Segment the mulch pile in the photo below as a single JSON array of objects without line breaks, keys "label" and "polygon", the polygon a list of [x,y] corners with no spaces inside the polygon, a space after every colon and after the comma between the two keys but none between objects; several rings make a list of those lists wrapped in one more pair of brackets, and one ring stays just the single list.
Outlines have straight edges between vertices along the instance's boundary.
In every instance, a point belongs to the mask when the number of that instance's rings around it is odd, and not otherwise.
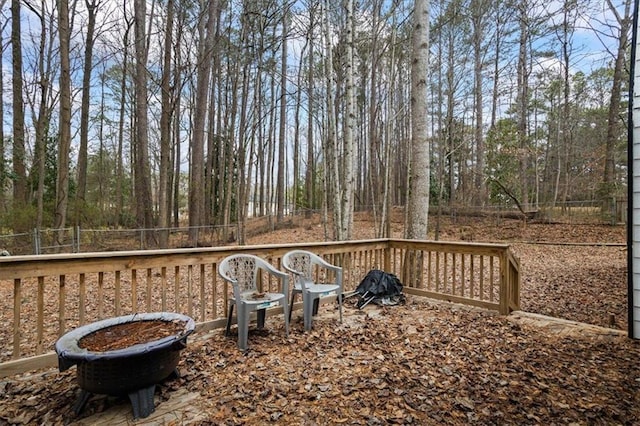
[{"label": "mulch pile", "polygon": [[169,321],[157,320],[150,320],[146,321],[135,321],[114,325],[97,330],[81,338],[78,342],[79,347],[92,352],[104,352],[124,349],[134,345],[152,342],[171,336],[177,335],[185,329],[184,324]]}]

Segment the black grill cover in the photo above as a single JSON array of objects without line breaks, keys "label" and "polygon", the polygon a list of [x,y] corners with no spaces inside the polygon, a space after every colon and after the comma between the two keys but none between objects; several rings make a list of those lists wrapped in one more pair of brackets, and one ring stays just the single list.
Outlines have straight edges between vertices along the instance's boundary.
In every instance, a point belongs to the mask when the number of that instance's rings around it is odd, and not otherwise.
[{"label": "black grill cover", "polygon": [[405,301],[402,293],[403,285],[395,275],[381,270],[374,269],[369,271],[354,291],[361,296],[357,305],[359,309],[371,302],[378,304],[389,305],[394,305]]}]

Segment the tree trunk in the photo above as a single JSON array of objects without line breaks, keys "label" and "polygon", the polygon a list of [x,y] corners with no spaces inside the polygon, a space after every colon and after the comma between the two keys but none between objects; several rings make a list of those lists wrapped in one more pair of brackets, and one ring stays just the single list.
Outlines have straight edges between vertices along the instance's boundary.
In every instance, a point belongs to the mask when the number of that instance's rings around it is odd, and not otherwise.
[{"label": "tree trunk", "polygon": [[204,201],[204,134],[208,101],[208,87],[211,73],[217,11],[218,4],[217,0],[210,0],[207,4],[206,20],[201,24],[200,37],[201,41],[198,50],[195,112],[193,126],[193,137],[191,143],[190,177],[189,194],[189,241],[191,246],[196,247],[198,243],[198,227],[203,225]]},{"label": "tree trunk", "polygon": [[409,221],[407,231],[407,237],[411,239],[423,239],[427,238],[430,179],[430,153],[428,137],[428,110],[427,106],[428,92],[427,80],[429,51],[429,0],[415,0],[414,18],[412,41],[411,82],[411,121],[412,137],[411,146],[412,152],[410,170],[410,196],[408,203]]},{"label": "tree trunk", "polygon": [[[324,14],[323,18],[325,43],[325,67],[324,67],[326,83],[326,128],[325,147],[324,151],[329,164],[323,176],[324,202],[324,207],[329,208],[329,199],[331,199],[333,204],[333,221],[334,239],[341,240],[341,236],[338,235],[343,214],[340,199],[340,188],[341,182],[338,176],[338,149],[334,93],[337,89],[334,76],[333,63],[333,46],[331,42],[333,33],[330,30],[329,24],[328,9],[329,1],[325,0],[324,5]],[[323,222],[327,227],[327,218]]]},{"label": "tree trunk", "polygon": [[355,181],[354,170],[354,139],[356,114],[355,96],[354,71],[354,4],[353,0],[347,0],[346,21],[346,88],[345,92],[346,104],[344,132],[344,145],[342,153],[342,186],[340,200],[342,216],[337,237],[338,241],[343,241],[351,239],[353,220],[354,185]]},{"label": "tree trunk", "polygon": [[[135,45],[136,57],[135,80],[135,111],[136,115],[134,148],[135,156],[134,162],[135,166],[134,175],[137,224],[141,228],[147,228],[153,226],[153,215],[151,195],[149,158],[148,149],[149,143],[148,139],[147,84],[147,71],[146,67],[147,59],[146,30],[146,2],[142,0],[135,0],[134,4],[135,18]],[[150,234],[146,233],[148,239]]]},{"label": "tree trunk", "polygon": [[89,128],[90,90],[91,78],[93,66],[92,62],[93,58],[94,37],[96,22],[96,13],[97,9],[100,4],[100,0],[85,0],[85,5],[87,9],[88,17],[87,31],[85,48],[82,93],[80,127],[80,144],[78,152],[76,200],[75,225],[79,226],[83,215],[84,205],[86,199],[87,183],[87,167]]},{"label": "tree trunk", "polygon": [[519,157],[520,171],[521,199],[525,206],[529,204],[528,171],[528,159],[529,159],[528,146],[528,66],[527,66],[529,35],[527,12],[529,10],[527,2],[520,5],[520,10],[519,23],[520,27],[519,44],[519,51],[517,69],[517,75],[518,89],[517,102],[518,138],[520,153]]},{"label": "tree trunk", "polygon": [[124,161],[123,157],[124,153],[125,112],[127,94],[127,77],[129,65],[129,34],[133,20],[125,18],[126,28],[123,40],[123,49],[122,72],[120,83],[119,116],[118,127],[116,166],[116,222],[119,226],[124,224]]},{"label": "tree trunk", "polygon": [[484,160],[485,156],[483,118],[483,110],[484,106],[483,97],[483,70],[484,56],[483,41],[484,35],[485,17],[488,12],[488,2],[481,0],[474,0],[472,3],[472,17],[471,15],[474,65],[474,93],[475,133],[476,151],[475,161],[473,202],[476,206],[481,207],[487,202],[487,198],[484,174]]},{"label": "tree trunk", "polygon": [[[14,211],[18,214],[27,204],[28,192],[25,159],[24,105],[22,96],[23,90],[23,76],[21,32],[21,25],[20,0],[11,0],[11,6],[12,26],[11,33],[12,55],[12,82],[13,98],[12,102],[13,134],[12,161],[13,159],[13,199]],[[28,226],[18,221],[15,226],[14,232],[23,232],[27,230]]]},{"label": "tree trunk", "polygon": [[[4,159],[5,159],[5,141],[4,126],[0,126],[0,203],[0,214],[4,214],[6,211],[6,199],[4,190],[6,182],[6,175],[7,171]],[[3,55],[4,49],[0,48],[0,81],[4,81]],[[4,102],[0,102],[0,123],[4,123]],[[4,85],[0,83],[0,99],[4,99]],[[4,46],[4,43],[2,35],[2,31],[0,31],[0,46]],[[0,0],[0,10],[4,5],[4,0]]]},{"label": "tree trunk", "polygon": [[281,76],[280,103],[279,139],[278,146],[278,164],[276,189],[277,201],[277,224],[281,223],[284,219],[286,182],[285,181],[285,157],[287,109],[287,55],[288,33],[288,15],[289,13],[288,0],[283,0],[282,43]]},{"label": "tree trunk", "polygon": [[[294,130],[293,153],[293,168],[292,172],[293,180],[292,186],[293,190],[291,200],[291,212],[294,216],[298,213],[300,201],[300,194],[299,190],[300,184],[300,165],[301,151],[300,147],[301,107],[303,89],[302,88],[303,73],[299,72],[297,75],[296,88],[296,96],[294,118]],[[306,58],[305,53],[309,45],[309,34],[308,32],[299,58],[298,69],[303,70]]]},{"label": "tree trunk", "polygon": [[[172,101],[173,93],[171,86],[171,75],[172,51],[173,47],[172,43],[174,23],[175,7],[175,0],[168,0],[166,8],[167,12],[163,48],[163,62],[160,86],[161,96],[160,137],[160,162],[158,196],[158,224],[160,228],[169,228],[169,209],[168,196],[170,191],[168,178],[171,171],[170,157],[171,145],[171,117],[173,109]],[[159,243],[161,248],[166,248],[168,244],[168,232],[163,229],[160,233]]]},{"label": "tree trunk", "polygon": [[48,38],[52,37],[50,25],[47,24],[44,8],[41,4],[41,9],[37,9],[29,3],[25,5],[38,17],[40,24],[40,37],[37,57],[38,67],[38,94],[30,103],[38,103],[38,111],[32,113],[35,117],[35,137],[34,158],[32,170],[30,177],[31,182],[37,181],[35,194],[36,204],[36,220],[35,227],[39,229],[43,226],[44,210],[44,194],[47,151],[47,144],[50,139],[49,131],[51,118],[52,106],[50,105],[51,79],[52,46]]},{"label": "tree trunk", "polygon": [[563,173],[564,177],[563,200],[563,207],[568,199],[571,179],[572,160],[572,146],[573,140],[572,136],[571,111],[571,107],[570,96],[571,92],[570,69],[571,37],[573,26],[569,21],[571,9],[575,7],[575,3],[571,0],[565,2],[563,9],[562,34],[560,38],[561,42],[561,46],[563,70],[563,97],[562,120],[561,128],[562,132],[563,152],[564,168]]},{"label": "tree trunk", "polygon": [[[315,66],[314,51],[314,39],[313,32],[315,21],[315,7],[312,7],[310,14],[310,27],[308,37],[309,46],[308,69],[308,93],[307,140],[305,183],[305,196],[307,203],[305,213],[305,218],[309,219],[312,215],[312,211],[316,208],[315,189],[314,138],[314,126],[313,117],[315,112],[314,107],[315,74],[314,70]],[[327,76],[330,71],[327,70]],[[325,170],[325,178],[327,171]]]},{"label": "tree trunk", "polygon": [[[620,134],[619,123],[620,122],[621,88],[624,78],[626,56],[629,40],[628,36],[632,25],[631,12],[632,0],[626,0],[624,3],[624,14],[622,17],[611,0],[606,0],[609,9],[614,15],[620,27],[618,42],[618,46],[615,59],[612,85],[610,101],[608,112],[607,129],[605,151],[605,164],[602,184],[601,195],[603,200],[612,200],[615,194],[615,149]],[[608,204],[605,203],[605,209],[608,210]]]},{"label": "tree trunk", "polygon": [[67,0],[58,0],[58,25],[60,49],[60,115],[59,130],[56,190],[56,204],[54,222],[54,227],[57,231],[55,244],[59,246],[64,243],[64,228],[66,224],[66,220],[69,196],[69,161],[71,138],[71,91],[70,58],[70,39],[69,12]]}]

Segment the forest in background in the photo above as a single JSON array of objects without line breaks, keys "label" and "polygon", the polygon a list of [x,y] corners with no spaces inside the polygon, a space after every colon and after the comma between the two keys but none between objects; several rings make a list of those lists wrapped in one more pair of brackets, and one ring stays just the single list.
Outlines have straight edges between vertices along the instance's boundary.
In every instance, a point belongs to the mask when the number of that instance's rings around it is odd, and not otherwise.
[{"label": "forest in background", "polygon": [[[239,243],[244,242],[244,224],[248,217],[271,216],[279,223],[287,214],[317,211],[334,218],[361,210],[373,211],[377,236],[385,237],[391,206],[406,206],[410,195],[412,124],[411,74],[413,1],[373,0],[351,2],[267,0],[149,1],[0,0],[0,118],[0,153],[0,224],[3,234],[37,228],[75,226],[141,228],[237,224]],[[430,164],[428,168],[430,205],[438,207],[512,205],[524,213],[582,200],[605,205],[627,193],[627,112],[632,14],[632,1],[449,0],[429,2],[429,67],[427,71]]]}]

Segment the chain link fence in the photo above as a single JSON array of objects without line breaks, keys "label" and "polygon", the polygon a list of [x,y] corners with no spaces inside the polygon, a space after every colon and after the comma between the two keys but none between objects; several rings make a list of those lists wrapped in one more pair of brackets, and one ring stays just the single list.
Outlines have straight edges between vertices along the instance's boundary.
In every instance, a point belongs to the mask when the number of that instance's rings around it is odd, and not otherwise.
[{"label": "chain link fence", "polygon": [[[207,247],[224,246],[235,242],[239,233],[238,226],[235,224],[227,226],[216,225],[193,227],[151,228],[141,229],[84,229],[79,227],[59,229],[34,229],[30,232],[14,234],[0,235],[0,251],[13,255],[44,254],[71,252],[91,252],[137,250],[167,248]],[[571,201],[543,207],[523,206],[528,220],[550,223],[556,222],[580,224],[604,224],[608,225],[627,224],[627,199],[615,199],[603,208],[603,203],[598,201]],[[473,216],[489,216],[498,222],[507,219],[517,219],[523,217],[522,213],[511,206],[449,206],[440,208],[431,206],[430,221],[434,220],[437,214],[448,216],[456,223],[460,219]],[[257,235],[275,229],[276,218],[272,215],[250,218],[245,224],[245,236]],[[289,214],[282,226],[298,226],[304,216],[304,211],[297,214]],[[396,220],[403,221],[402,208],[394,208]],[[315,222],[322,221],[320,212],[314,211]],[[369,216],[374,209],[370,208],[359,212]],[[191,232],[195,233],[195,238],[190,238]]]},{"label": "chain link fence", "polygon": [[[130,229],[84,229],[79,227],[59,229],[34,229],[30,232],[4,235],[0,235],[0,250],[12,255],[42,254],[136,250],[167,248],[203,247],[224,245],[229,243],[237,231],[235,225],[226,227],[218,226]],[[191,243],[190,234],[193,230],[196,235],[196,245]]]}]

